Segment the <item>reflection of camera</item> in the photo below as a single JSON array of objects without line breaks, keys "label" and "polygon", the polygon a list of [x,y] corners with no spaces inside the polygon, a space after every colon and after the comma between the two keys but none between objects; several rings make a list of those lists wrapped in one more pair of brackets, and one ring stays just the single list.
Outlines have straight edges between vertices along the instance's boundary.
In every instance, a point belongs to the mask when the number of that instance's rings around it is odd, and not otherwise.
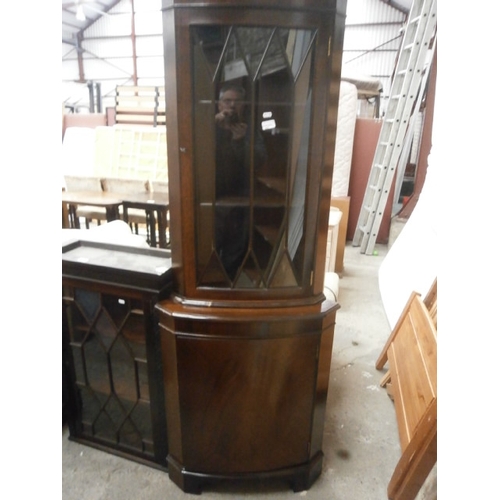
[{"label": "reflection of camera", "polygon": [[235,124],[239,122],[238,114],[236,113],[231,113],[233,114],[226,115],[225,118],[225,122],[228,124]]}]

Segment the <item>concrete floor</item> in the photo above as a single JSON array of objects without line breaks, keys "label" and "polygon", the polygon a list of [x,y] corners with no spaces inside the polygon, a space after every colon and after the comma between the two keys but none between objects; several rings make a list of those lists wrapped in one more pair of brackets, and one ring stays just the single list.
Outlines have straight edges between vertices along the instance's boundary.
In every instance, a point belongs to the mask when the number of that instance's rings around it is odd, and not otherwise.
[{"label": "concrete floor", "polygon": [[[382,500],[387,499],[386,488],[400,455],[400,448],[393,403],[379,383],[383,373],[375,369],[375,362],[390,332],[378,289],[378,268],[388,251],[389,245],[377,245],[378,256],[363,255],[348,243],[345,253],[344,266],[339,288],[339,302],[341,306],[337,316],[323,444],[324,459],[322,474],[308,491],[294,493],[283,483],[235,485],[223,484],[207,487],[201,495],[206,500],[252,498],[264,500],[279,500],[305,498],[309,500]],[[67,500],[176,500],[196,497],[184,493],[169,479],[166,473],[68,440],[68,430],[66,425],[62,431],[62,499]],[[391,232],[391,241],[396,236]]]}]

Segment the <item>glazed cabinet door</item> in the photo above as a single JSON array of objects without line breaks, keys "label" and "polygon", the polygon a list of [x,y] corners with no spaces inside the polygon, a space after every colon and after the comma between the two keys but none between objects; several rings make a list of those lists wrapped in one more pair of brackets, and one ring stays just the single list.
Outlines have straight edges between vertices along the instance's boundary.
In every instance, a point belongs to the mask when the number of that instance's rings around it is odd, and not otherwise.
[{"label": "glazed cabinet door", "polygon": [[194,159],[196,239],[196,282],[199,287],[266,289],[280,287],[301,287],[304,279],[304,221],[311,109],[312,75],[316,30],[302,30],[283,28],[208,25],[191,27],[191,40],[193,55],[193,92],[194,140],[197,145],[203,144]]},{"label": "glazed cabinet door", "polygon": [[175,37],[175,52],[166,55],[166,71],[176,75],[175,100],[169,99],[174,106],[167,128],[175,128],[175,133],[168,133],[170,185],[179,190],[177,203],[172,199],[172,231],[183,244],[173,241],[172,252],[180,270],[179,289],[181,295],[194,298],[210,298],[255,299],[263,297],[303,298],[312,295],[318,247],[322,242],[317,231],[326,232],[327,218],[320,219],[320,207],[326,184],[331,183],[332,164],[324,168],[325,139],[327,135],[328,105],[332,90],[330,84],[335,16],[323,16],[320,11],[300,9],[289,17],[284,5],[274,2],[271,10],[249,7],[242,16],[241,9],[225,7],[211,8],[212,1],[204,8],[191,7],[188,1],[183,9],[163,12],[166,37]]}]

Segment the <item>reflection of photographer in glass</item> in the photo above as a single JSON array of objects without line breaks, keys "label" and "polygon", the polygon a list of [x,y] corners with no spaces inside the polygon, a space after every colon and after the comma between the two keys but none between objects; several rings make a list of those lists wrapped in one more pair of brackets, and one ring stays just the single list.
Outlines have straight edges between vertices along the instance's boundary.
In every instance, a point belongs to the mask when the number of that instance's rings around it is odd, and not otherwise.
[{"label": "reflection of photographer in glass", "polygon": [[[250,128],[245,117],[245,90],[241,87],[233,84],[229,84],[222,87],[219,97],[218,110],[215,116],[216,128],[216,195],[218,202],[225,198],[228,203],[224,206],[218,205],[216,211],[216,248],[223,265],[232,280],[244,258],[248,243],[249,225],[249,207],[241,202],[249,196],[250,174]],[[254,167],[258,167],[266,158],[266,152],[261,135],[257,131],[254,140]]]}]

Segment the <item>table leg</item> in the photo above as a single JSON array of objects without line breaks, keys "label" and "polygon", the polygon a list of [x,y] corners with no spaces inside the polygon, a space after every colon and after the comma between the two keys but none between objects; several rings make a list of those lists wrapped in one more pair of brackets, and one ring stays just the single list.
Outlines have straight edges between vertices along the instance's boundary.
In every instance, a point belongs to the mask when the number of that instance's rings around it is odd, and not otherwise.
[{"label": "table leg", "polygon": [[146,210],[146,214],[147,224],[149,228],[150,236],[150,246],[155,247],[157,246],[156,235],[156,220],[155,215],[153,210]]},{"label": "table leg", "polygon": [[62,202],[62,228],[70,228],[71,226],[70,216],[68,208],[68,205],[64,202]]},{"label": "table leg", "polygon": [[160,209],[157,211],[158,215],[158,220],[159,242],[159,248],[167,248],[168,244],[166,236],[167,228],[167,210]]},{"label": "table leg", "polygon": [[106,216],[107,222],[110,222],[119,219],[119,211],[118,206],[107,206],[106,209]]},{"label": "table leg", "polygon": [[80,229],[79,216],[78,218],[77,211],[77,205],[71,204],[69,206],[68,204],[69,223],[69,227],[73,228]]}]

